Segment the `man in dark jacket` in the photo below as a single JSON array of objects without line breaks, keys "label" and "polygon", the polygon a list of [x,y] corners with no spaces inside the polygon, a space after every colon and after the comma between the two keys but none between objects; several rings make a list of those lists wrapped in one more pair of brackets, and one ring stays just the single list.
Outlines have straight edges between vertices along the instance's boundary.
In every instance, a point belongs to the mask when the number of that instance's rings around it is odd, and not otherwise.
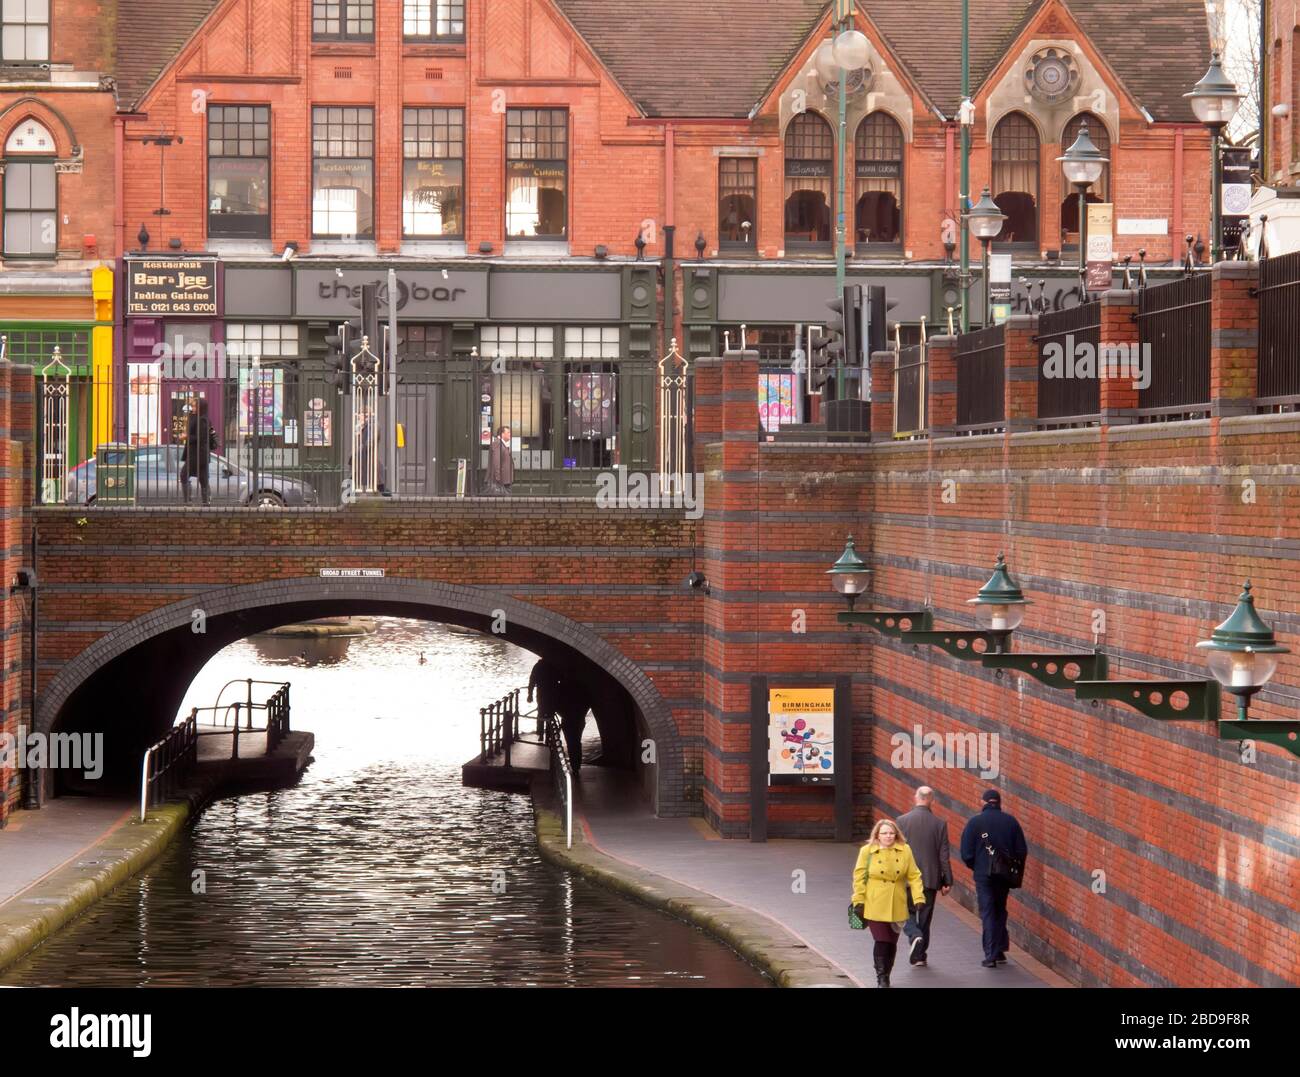
[{"label": "man in dark jacket", "polygon": [[207,416],[206,398],[199,396],[196,410],[192,410],[187,420],[185,441],[181,453],[181,468],[179,477],[185,503],[191,500],[189,484],[191,478],[198,478],[203,505],[211,505],[209,465],[210,454],[216,447],[216,434]]},{"label": "man in dark jacket", "polygon": [[509,426],[502,426],[493,440],[489,454],[488,492],[498,495],[509,495],[513,480],[512,434]]},{"label": "man in dark jacket", "polygon": [[961,858],[968,868],[972,868],[983,929],[982,938],[985,957],[981,964],[988,969],[1006,961],[1006,951],[1010,946],[1007,926],[1007,904],[1010,888],[1007,880],[990,875],[992,859],[990,849],[1024,862],[1027,857],[1028,849],[1022,828],[1014,817],[1002,811],[1000,793],[990,788],[982,796],[983,810],[968,821],[961,839]]},{"label": "man in dark jacket", "polygon": [[949,894],[952,883],[948,830],[946,822],[937,818],[932,811],[933,789],[924,785],[915,792],[915,807],[897,820],[904,839],[911,849],[914,859],[922,874],[925,904],[919,907],[912,903],[909,892],[909,917],[903,929],[910,940],[909,964],[925,966],[937,893]]}]

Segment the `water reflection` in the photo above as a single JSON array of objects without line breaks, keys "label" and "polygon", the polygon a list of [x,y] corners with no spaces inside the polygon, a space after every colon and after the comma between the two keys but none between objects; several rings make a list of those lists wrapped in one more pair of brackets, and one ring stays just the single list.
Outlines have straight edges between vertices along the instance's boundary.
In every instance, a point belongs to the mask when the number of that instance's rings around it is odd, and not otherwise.
[{"label": "water reflection", "polygon": [[534,656],[491,636],[461,634],[419,622],[379,618],[375,634],[345,640],[262,637],[234,645],[217,655],[192,685],[182,709],[211,705],[224,684],[238,677],[290,681],[294,724],[317,734],[316,760],[296,788],[224,801],[210,807],[160,861],[0,977],[0,984],[85,985],[758,985],[766,982],[729,950],[688,926],[544,865],[537,853],[526,799],[461,787],[459,767],[478,749],[479,707],[526,683]]}]

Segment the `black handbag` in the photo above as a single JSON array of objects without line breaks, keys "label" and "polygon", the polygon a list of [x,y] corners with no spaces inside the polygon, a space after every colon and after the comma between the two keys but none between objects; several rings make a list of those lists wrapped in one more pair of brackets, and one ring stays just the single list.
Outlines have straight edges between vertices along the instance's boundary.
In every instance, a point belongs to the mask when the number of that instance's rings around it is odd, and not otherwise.
[{"label": "black handbag", "polygon": [[[849,928],[853,930],[862,930],[866,928],[866,921],[857,915],[854,903],[850,902],[847,911]],[[871,858],[869,853],[866,868],[866,874],[869,881],[869,873]]]},{"label": "black handbag", "polygon": [[1022,886],[1025,861],[1005,854],[991,846],[988,841],[988,835],[986,831],[980,836],[984,840],[985,848],[990,857],[989,877],[1005,881],[1011,890]]}]

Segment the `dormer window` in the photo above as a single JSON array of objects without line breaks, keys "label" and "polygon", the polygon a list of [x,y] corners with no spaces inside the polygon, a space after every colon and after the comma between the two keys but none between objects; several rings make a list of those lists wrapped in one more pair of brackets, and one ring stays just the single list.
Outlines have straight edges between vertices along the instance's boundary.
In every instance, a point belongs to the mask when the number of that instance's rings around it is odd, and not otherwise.
[{"label": "dormer window", "polygon": [[49,40],[50,0],[0,0],[0,62],[14,64],[48,62],[50,55]]}]

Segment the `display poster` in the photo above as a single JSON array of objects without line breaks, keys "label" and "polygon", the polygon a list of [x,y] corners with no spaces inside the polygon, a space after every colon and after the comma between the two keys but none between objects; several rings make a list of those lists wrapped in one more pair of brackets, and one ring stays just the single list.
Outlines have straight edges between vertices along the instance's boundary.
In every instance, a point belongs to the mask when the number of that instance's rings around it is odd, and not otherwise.
[{"label": "display poster", "polygon": [[798,422],[796,403],[796,373],[760,372],[759,377],[759,414],[764,431],[775,434],[783,423],[790,424]]},{"label": "display poster", "polygon": [[834,775],[833,758],[834,688],[770,688],[769,693],[769,785],[792,784],[833,784]]},{"label": "display poster", "polygon": [[1105,291],[1111,287],[1113,275],[1114,228],[1113,203],[1088,203],[1087,211],[1086,285],[1089,291]]},{"label": "display poster", "polygon": [[257,379],[253,377],[254,371],[244,367],[239,373],[239,434],[244,437],[255,433],[260,436],[279,436],[283,434],[284,420],[283,404],[284,398],[284,373],[282,369],[256,369]]},{"label": "display poster", "polygon": [[614,436],[616,429],[615,375],[609,373],[575,373],[569,375],[568,437],[573,438],[608,438]]},{"label": "display poster", "polygon": [[130,363],[128,367],[128,431],[129,443],[134,446],[151,446],[160,444],[161,415],[160,408],[161,387],[160,368],[156,363],[142,364]]}]

